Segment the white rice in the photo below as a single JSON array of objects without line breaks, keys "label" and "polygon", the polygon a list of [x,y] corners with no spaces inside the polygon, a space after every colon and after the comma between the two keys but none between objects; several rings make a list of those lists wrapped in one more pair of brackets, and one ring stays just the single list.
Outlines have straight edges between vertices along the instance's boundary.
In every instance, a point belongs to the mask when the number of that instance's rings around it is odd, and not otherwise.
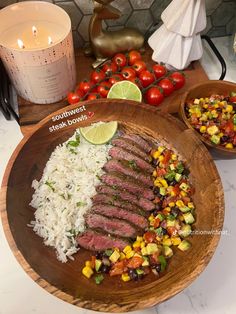
[{"label": "white rice", "polygon": [[66,145],[70,140],[75,140],[76,133],[66,142],[56,148],[47,163],[40,181],[34,180],[31,185],[35,190],[30,205],[36,209],[35,214],[35,221],[32,221],[30,225],[37,234],[44,239],[45,245],[55,247],[57,254],[57,258],[62,262],[66,262],[68,258],[73,259],[72,255],[78,251],[75,239],[77,233],[84,231],[84,215],[92,205],[91,197],[96,194],[95,188],[100,182],[98,178],[103,174],[102,168],[108,159],[108,151],[112,145],[91,145],[80,136],[80,146],[71,148]]}]

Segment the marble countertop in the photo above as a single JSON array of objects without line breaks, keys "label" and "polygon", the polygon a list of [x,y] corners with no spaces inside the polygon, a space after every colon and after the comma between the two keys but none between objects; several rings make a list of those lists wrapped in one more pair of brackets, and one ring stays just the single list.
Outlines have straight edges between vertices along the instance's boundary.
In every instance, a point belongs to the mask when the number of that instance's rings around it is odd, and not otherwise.
[{"label": "marble countertop", "polygon": [[[228,235],[222,235],[219,245],[211,261],[203,273],[186,289],[171,299],[155,307],[146,310],[134,312],[138,314],[151,314],[155,313],[164,314],[193,314],[198,313],[205,314],[231,314],[236,313],[236,300],[235,296],[236,276],[236,269],[235,265],[236,255],[235,247],[236,239],[235,217],[236,189],[235,175],[236,171],[236,160],[215,160],[217,168],[222,179],[225,195],[225,215],[224,230],[228,230]],[[48,313],[67,314],[85,314],[92,313],[92,311],[80,309],[64,302],[51,295],[37,285],[23,270],[14,257],[5,238],[2,228],[2,224],[0,224],[0,314],[29,314],[33,313],[42,314]],[[7,122],[0,112],[0,182],[1,182],[6,164],[14,149],[21,139],[22,135],[18,126],[14,121]],[[225,79],[231,81],[236,81],[236,62],[229,53],[229,38],[226,37],[213,39],[216,45],[227,62],[227,75]],[[211,79],[218,79],[221,71],[220,66],[215,58],[206,46],[201,62]]]}]

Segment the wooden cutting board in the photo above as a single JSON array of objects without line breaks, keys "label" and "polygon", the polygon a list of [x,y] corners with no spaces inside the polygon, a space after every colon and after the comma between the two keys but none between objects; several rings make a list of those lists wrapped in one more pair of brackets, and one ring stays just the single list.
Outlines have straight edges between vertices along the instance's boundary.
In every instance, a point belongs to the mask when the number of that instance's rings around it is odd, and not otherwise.
[{"label": "wooden cutting board", "polygon": [[[67,101],[66,99],[62,101],[56,103],[50,104],[34,104],[19,97],[18,99],[19,107],[19,113],[20,125],[23,126],[31,125],[35,124],[53,112],[68,105]],[[206,74],[200,63],[197,61],[191,64],[185,71],[186,77],[186,85],[182,89],[175,92],[167,98],[166,98],[162,104],[159,108],[160,109],[165,112],[172,113],[178,112],[178,109],[182,95],[193,85],[208,79]],[[82,80],[88,78],[92,70],[92,66],[91,65],[94,60],[92,57],[88,57],[84,56],[83,50],[81,49],[76,52],[77,83]],[[144,61],[147,63],[149,67],[154,63],[151,58],[152,54],[152,50],[149,48],[147,48],[143,56]],[[149,106],[153,110],[157,110],[156,108]]]}]

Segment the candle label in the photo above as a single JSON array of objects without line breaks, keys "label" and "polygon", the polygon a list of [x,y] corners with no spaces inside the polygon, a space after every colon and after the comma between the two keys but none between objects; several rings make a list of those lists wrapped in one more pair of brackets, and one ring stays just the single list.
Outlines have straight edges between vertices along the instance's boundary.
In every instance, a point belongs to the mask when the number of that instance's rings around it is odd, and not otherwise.
[{"label": "candle label", "polygon": [[70,84],[68,80],[65,80],[65,75],[68,71],[67,63],[67,59],[68,58],[64,57],[50,64],[38,66],[25,66],[24,69],[28,79],[31,90],[35,98],[38,98],[39,102],[42,99],[46,99],[54,97],[57,93],[60,94],[65,94],[69,90]]}]

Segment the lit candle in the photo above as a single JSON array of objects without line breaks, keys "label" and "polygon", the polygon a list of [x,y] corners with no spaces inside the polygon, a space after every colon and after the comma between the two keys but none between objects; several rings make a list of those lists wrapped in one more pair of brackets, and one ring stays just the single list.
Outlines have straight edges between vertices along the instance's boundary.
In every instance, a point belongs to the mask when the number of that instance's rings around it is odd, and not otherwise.
[{"label": "lit candle", "polygon": [[64,10],[57,6],[47,2],[31,1],[17,3],[0,10],[0,56],[17,91],[20,96],[34,103],[51,103],[64,99],[68,92],[74,88],[76,80],[75,65],[70,18]]}]

